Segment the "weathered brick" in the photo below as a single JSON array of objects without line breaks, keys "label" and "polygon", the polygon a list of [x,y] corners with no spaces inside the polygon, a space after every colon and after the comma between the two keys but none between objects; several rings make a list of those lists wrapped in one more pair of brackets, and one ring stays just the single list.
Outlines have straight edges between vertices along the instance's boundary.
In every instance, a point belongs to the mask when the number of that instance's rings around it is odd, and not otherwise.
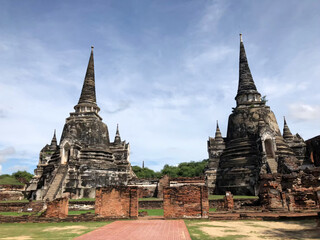
[{"label": "weathered brick", "polygon": [[111,187],[97,188],[96,190],[95,213],[101,217],[116,218],[138,218],[138,188],[134,186],[109,186]]},{"label": "weathered brick", "polygon": [[164,216],[166,218],[208,218],[209,209],[208,192],[208,188],[205,186],[187,185],[176,187],[165,187],[163,191]]},{"label": "weathered brick", "polygon": [[47,208],[43,215],[44,217],[49,218],[66,218],[68,215],[68,209],[69,199],[67,198],[59,198],[52,201],[48,202],[47,203]]}]

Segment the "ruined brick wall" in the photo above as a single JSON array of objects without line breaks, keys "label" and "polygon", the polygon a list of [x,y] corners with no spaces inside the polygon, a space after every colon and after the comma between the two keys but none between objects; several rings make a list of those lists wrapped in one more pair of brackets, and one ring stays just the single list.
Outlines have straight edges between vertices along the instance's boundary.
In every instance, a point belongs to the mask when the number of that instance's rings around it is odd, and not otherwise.
[{"label": "ruined brick wall", "polygon": [[234,209],[234,201],[232,193],[229,191],[227,191],[224,198],[224,208],[228,210],[230,210]]},{"label": "ruined brick wall", "polygon": [[297,173],[285,174],[265,174],[260,176],[260,187],[259,192],[260,204],[265,208],[271,210],[285,210],[294,211],[312,209],[318,209],[320,206],[320,168],[316,168],[312,169],[308,169],[301,171]]},{"label": "ruined brick wall", "polygon": [[24,192],[24,185],[0,185],[0,201],[5,201],[20,200],[24,199],[23,190]]},{"label": "ruined brick wall", "polygon": [[169,177],[168,175],[164,175],[159,181],[158,188],[157,198],[161,198],[162,200],[163,196],[163,190],[164,188],[169,186]]},{"label": "ruined brick wall", "polygon": [[282,210],[286,209],[286,200],[285,195],[283,195],[281,183],[281,175],[279,174],[265,174],[260,177],[259,195],[260,202],[262,206],[262,207],[271,210],[275,211]]},{"label": "ruined brick wall", "polygon": [[320,167],[320,136],[317,136],[313,138],[306,141],[307,148],[306,155],[310,158],[311,162],[315,164],[315,166]]},{"label": "ruined brick wall", "polygon": [[166,218],[208,218],[209,209],[208,192],[208,186],[187,185],[176,187],[165,187],[163,191],[164,216]]},{"label": "ruined brick wall", "polygon": [[59,198],[52,201],[48,202],[47,203],[47,208],[43,215],[44,217],[51,218],[66,218],[68,215],[68,209],[69,199],[67,198]]},{"label": "ruined brick wall", "polygon": [[156,197],[157,194],[156,193],[157,185],[153,185],[155,186],[139,186],[138,189],[138,197],[141,198],[145,198]]},{"label": "ruined brick wall", "polygon": [[118,218],[138,218],[138,187],[134,186],[108,186],[110,187],[98,188],[96,190],[95,213],[101,217]]}]

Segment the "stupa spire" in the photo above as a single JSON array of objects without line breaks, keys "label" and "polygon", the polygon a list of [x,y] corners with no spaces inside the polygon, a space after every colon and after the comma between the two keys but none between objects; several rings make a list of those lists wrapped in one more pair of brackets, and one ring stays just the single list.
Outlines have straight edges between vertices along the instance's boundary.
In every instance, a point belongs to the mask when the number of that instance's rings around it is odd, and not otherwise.
[{"label": "stupa spire", "polygon": [[[238,90],[236,98],[237,102],[240,103],[256,101],[261,101],[261,96],[256,87],[250,70],[247,58],[243,41],[242,36],[242,34],[240,34],[240,44],[239,65],[239,77]],[[245,97],[240,100],[242,101],[238,101],[240,96],[244,96]],[[248,96],[250,93],[252,96],[249,100]]]},{"label": "stupa spire", "polygon": [[283,138],[287,140],[289,139],[293,139],[293,136],[287,124],[285,117],[284,118],[284,123],[283,134]]},{"label": "stupa spire", "polygon": [[80,98],[78,104],[85,103],[89,103],[96,104],[95,82],[94,64],[93,49],[94,48],[92,45],[91,50],[91,52],[89,60],[85,77],[84,82],[82,89]]},{"label": "stupa spire", "polygon": [[119,124],[117,124],[117,126],[115,138],[114,143],[118,143],[117,144],[121,143],[121,139],[119,131]]},{"label": "stupa spire", "polygon": [[56,131],[57,130],[54,130],[54,134],[52,139],[51,142],[50,147],[57,147]]},{"label": "stupa spire", "polygon": [[217,120],[216,127],[215,139],[222,139],[222,135],[219,127],[218,121]]},{"label": "stupa spire", "polygon": [[98,113],[100,109],[99,108],[96,103],[95,79],[94,64],[93,45],[92,47],[91,45],[91,52],[84,81],[80,97],[78,103],[75,107],[76,112],[93,112]]}]

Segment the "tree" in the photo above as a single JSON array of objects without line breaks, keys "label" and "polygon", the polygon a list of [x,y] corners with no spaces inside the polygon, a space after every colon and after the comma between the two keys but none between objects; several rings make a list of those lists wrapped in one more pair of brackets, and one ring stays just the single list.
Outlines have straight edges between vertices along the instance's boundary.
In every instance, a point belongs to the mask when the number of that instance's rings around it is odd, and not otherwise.
[{"label": "tree", "polygon": [[158,178],[160,177],[160,173],[156,172],[155,172],[152,170],[148,168],[142,168],[138,166],[133,166],[132,168],[135,173],[136,174],[138,178]]},{"label": "tree", "polygon": [[12,176],[18,180],[20,182],[25,184],[29,182],[32,178],[34,176],[30,173],[26,171],[18,171],[14,173],[12,173]]}]

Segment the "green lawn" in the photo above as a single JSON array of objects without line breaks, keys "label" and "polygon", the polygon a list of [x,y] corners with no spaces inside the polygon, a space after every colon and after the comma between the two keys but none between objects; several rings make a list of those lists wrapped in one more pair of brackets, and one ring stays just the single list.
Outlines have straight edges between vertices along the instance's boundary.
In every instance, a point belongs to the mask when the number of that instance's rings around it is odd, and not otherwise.
[{"label": "green lawn", "polygon": [[80,199],[71,199],[68,201],[72,202],[85,201],[95,201],[95,198],[82,198]]},{"label": "green lawn", "polygon": [[7,216],[16,216],[31,215],[40,215],[40,213],[24,212],[0,212],[0,215]]},{"label": "green lawn", "polygon": [[24,185],[24,184],[18,181],[15,177],[8,175],[1,175],[0,178],[0,185]]},{"label": "green lawn", "polygon": [[72,239],[78,236],[82,235],[95,229],[103,226],[111,222],[84,222],[80,223],[4,223],[0,224],[0,239],[12,238],[13,239],[44,239],[65,240]]},{"label": "green lawn", "polygon": [[29,200],[27,199],[24,199],[20,200],[12,200],[4,201],[0,201],[0,203],[15,203],[18,202],[16,203],[21,202],[29,202]]},{"label": "green lawn", "polygon": [[163,216],[163,209],[139,209],[139,212],[146,211],[147,211],[149,217],[150,216]]},{"label": "green lawn", "polygon": [[139,201],[161,201],[164,199],[152,197],[150,198],[139,198]]},{"label": "green lawn", "polygon": [[[247,196],[237,195],[232,196],[235,198],[233,199],[258,199],[258,196]],[[222,199],[226,196],[224,195],[209,195],[209,200]]]},{"label": "green lawn", "polygon": [[88,213],[95,213],[95,210],[82,210],[78,211],[70,211],[69,210],[68,215],[78,215]]}]

